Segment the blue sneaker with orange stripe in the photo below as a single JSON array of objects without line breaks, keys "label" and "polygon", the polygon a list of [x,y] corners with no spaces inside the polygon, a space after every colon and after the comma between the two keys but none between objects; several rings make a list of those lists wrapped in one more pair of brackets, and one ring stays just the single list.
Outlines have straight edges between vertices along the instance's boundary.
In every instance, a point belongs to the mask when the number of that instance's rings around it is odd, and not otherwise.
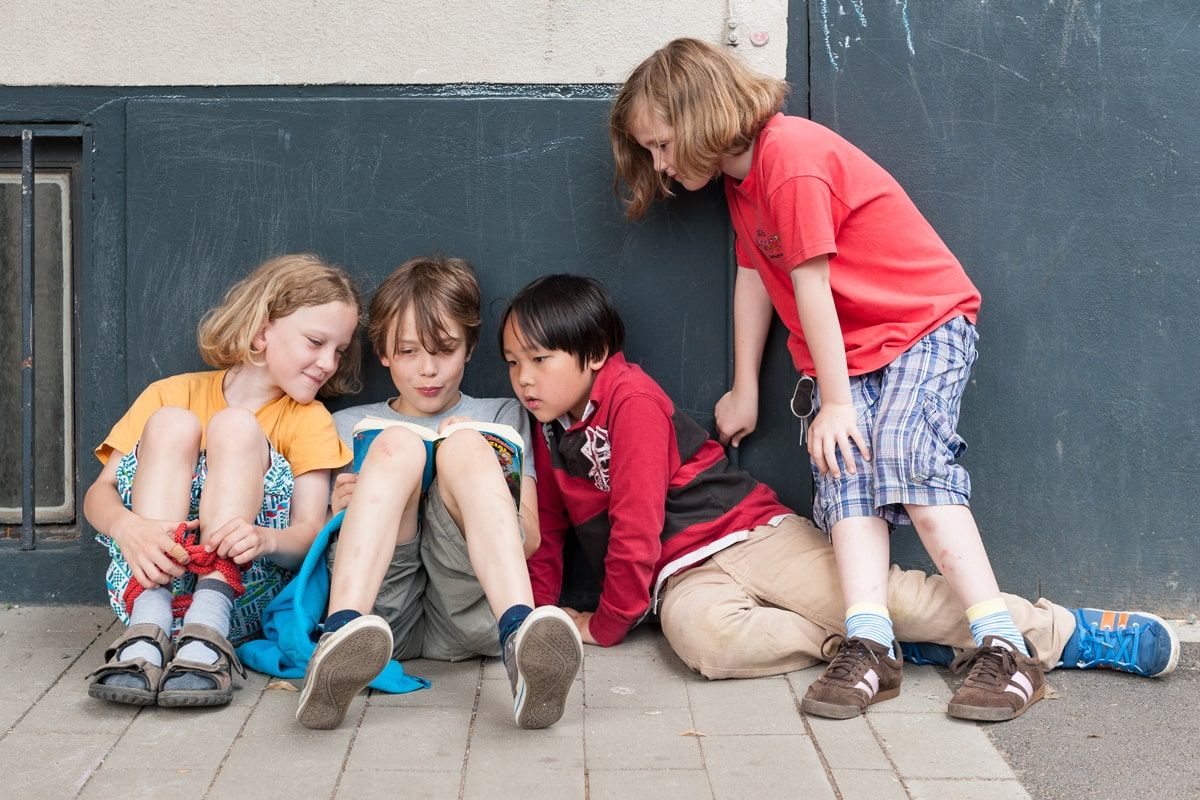
[{"label": "blue sneaker with orange stripe", "polygon": [[1180,645],[1178,637],[1172,628],[1158,616],[1143,612],[1123,612],[1086,608],[1072,610],[1076,620],[1076,629],[1063,651],[1060,666],[1066,668],[1107,668],[1149,677],[1160,677],[1172,673],[1178,664]]}]

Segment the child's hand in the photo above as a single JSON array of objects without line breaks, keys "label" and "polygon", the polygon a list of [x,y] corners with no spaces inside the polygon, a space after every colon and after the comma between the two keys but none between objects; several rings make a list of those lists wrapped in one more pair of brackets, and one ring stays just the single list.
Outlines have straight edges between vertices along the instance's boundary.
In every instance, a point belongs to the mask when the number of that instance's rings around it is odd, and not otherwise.
[{"label": "child's hand", "polygon": [[471,417],[459,415],[446,418],[439,425],[438,432],[439,434],[452,425],[472,421]]},{"label": "child's hand", "polygon": [[837,459],[837,451],[839,447],[848,473],[857,474],[851,443],[852,439],[862,453],[864,460],[870,461],[870,451],[857,425],[857,413],[852,403],[824,403],[809,428],[807,438],[808,451],[820,474],[832,473],[835,478],[841,478],[841,472]]},{"label": "child's hand", "polygon": [[598,643],[590,633],[589,624],[594,612],[581,612],[569,607],[562,608],[575,623],[582,640],[586,644],[595,645],[599,646]]},{"label": "child's hand", "polygon": [[238,565],[247,564],[273,551],[275,542],[265,531],[238,517],[234,517],[210,534],[205,545],[209,552],[215,551],[219,557],[232,559]]},{"label": "child's hand", "polygon": [[330,503],[332,511],[335,515],[347,508],[350,503],[358,478],[358,473],[340,473],[335,479],[334,487]]},{"label": "child's hand", "polygon": [[[123,525],[114,527],[110,534],[119,547],[131,569],[133,577],[145,588],[168,584],[172,578],[182,576],[185,571],[182,565],[188,562],[187,550],[174,541],[174,533],[179,523],[163,520],[147,519],[132,513]],[[194,520],[186,523],[189,531],[197,529],[198,521]]]},{"label": "child's hand", "polygon": [[736,448],[744,438],[754,431],[757,423],[758,405],[757,392],[738,392],[735,388],[726,393],[716,404],[714,414],[719,440],[722,445],[731,444]]}]

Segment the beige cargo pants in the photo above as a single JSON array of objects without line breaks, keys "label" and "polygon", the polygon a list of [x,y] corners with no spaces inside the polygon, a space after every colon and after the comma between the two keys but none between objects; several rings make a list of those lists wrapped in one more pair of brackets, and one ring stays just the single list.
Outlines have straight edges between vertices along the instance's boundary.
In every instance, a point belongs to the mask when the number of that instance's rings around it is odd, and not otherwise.
[{"label": "beige cargo pants", "polygon": [[[660,614],[662,629],[673,649],[686,664],[710,679],[761,677],[805,668],[824,660],[820,647],[829,634],[844,634],[844,607],[832,548],[823,534],[810,520],[793,515],[774,527],[766,525],[754,529],[747,540],[720,551],[694,568],[667,579]],[[888,604],[896,636],[900,641],[938,643],[961,649],[974,647],[964,610],[943,578],[893,566],[889,575]],[[1042,598],[1034,603],[1013,595],[1003,595],[1016,625],[1034,646],[1046,669],[1054,668],[1076,625],[1071,612]]]}]

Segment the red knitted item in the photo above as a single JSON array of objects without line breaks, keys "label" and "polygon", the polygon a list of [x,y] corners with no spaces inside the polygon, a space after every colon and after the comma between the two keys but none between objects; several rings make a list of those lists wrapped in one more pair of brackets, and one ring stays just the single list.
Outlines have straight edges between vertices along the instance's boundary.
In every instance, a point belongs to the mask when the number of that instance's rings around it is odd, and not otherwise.
[{"label": "red knitted item", "polygon": [[[189,557],[184,569],[199,575],[206,575],[215,571],[220,573],[234,590],[235,597],[239,597],[246,592],[241,579],[241,573],[250,566],[240,567],[231,559],[217,556],[216,552],[207,552],[202,544],[187,544],[187,524],[181,523],[174,532],[175,542],[183,546]],[[131,577],[123,596],[126,612],[131,615],[135,600],[145,589],[136,578]],[[174,617],[182,618],[193,601],[191,593],[172,597],[172,609]]]}]

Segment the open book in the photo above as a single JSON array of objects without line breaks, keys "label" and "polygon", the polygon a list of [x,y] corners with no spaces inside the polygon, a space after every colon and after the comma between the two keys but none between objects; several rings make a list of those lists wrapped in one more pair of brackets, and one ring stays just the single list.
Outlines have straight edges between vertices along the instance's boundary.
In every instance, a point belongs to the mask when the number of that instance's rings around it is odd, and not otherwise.
[{"label": "open book", "polygon": [[494,451],[510,491],[515,499],[519,503],[525,444],[519,432],[511,426],[500,423],[469,421],[457,423],[446,427],[441,433],[429,428],[403,421],[367,416],[358,422],[352,429],[353,451],[353,472],[359,472],[370,445],[382,430],[392,427],[403,427],[423,439],[426,446],[426,460],[421,491],[426,491],[434,478],[436,449],[441,441],[458,430],[471,429],[481,434]]}]

